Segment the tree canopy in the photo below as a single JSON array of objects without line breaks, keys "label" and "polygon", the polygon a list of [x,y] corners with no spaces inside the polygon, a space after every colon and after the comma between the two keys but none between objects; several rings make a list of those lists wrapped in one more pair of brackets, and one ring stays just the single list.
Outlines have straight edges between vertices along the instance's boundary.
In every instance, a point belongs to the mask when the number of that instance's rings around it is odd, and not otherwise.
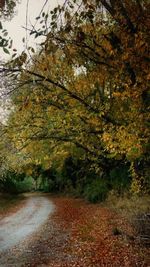
[{"label": "tree canopy", "polygon": [[139,192],[148,189],[149,177],[148,163],[150,159],[149,150],[149,142],[150,134],[149,130],[150,120],[149,106],[150,94],[149,88],[150,80],[149,35],[150,13],[150,2],[145,0],[141,1],[136,0],[114,1],[101,0],[89,1],[85,0],[65,1],[64,5],[57,7],[49,13],[44,12],[36,19],[40,21],[41,29],[32,28],[30,34],[37,38],[42,36],[46,39],[41,42],[39,50],[35,52],[33,48],[29,47],[27,52],[23,51],[20,56],[14,54],[12,60],[0,70],[17,79],[14,89],[10,88],[14,109],[9,117],[6,132],[6,137],[15,152],[11,158],[13,165],[19,156],[21,164],[27,164],[31,162],[48,166],[57,158],[64,158],[77,148],[82,159],[87,159],[91,166],[97,173],[111,167],[111,162],[118,161],[129,162],[132,176],[132,191]]}]

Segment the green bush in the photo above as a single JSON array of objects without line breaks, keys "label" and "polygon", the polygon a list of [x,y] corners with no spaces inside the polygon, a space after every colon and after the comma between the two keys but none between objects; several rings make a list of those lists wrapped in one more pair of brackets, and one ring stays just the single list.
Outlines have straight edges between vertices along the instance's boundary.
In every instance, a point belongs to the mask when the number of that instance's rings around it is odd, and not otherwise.
[{"label": "green bush", "polygon": [[25,177],[23,181],[14,181],[16,190],[16,193],[20,193],[29,192],[33,190],[34,188],[34,182],[33,178],[29,176],[30,177]]},{"label": "green bush", "polygon": [[9,177],[8,177],[2,182],[1,187],[1,191],[4,192],[14,194],[18,193],[17,192],[17,190],[15,180],[14,180]]},{"label": "green bush", "polygon": [[118,195],[123,195],[126,190],[127,192],[130,187],[131,183],[131,179],[129,171],[129,166],[122,164],[120,164],[120,165],[111,169],[109,173],[109,179],[110,189],[114,190]]},{"label": "green bush", "polygon": [[3,182],[2,181],[1,187],[1,191],[13,194],[17,194],[21,193],[28,192],[34,189],[34,181],[32,177],[25,177],[21,179],[16,175],[16,177],[13,175],[11,176],[10,172],[9,175],[8,174]]},{"label": "green bush", "polygon": [[49,185],[45,183],[41,189],[40,190],[45,193],[51,192],[50,191]]},{"label": "green bush", "polygon": [[41,174],[41,182],[39,188],[41,190],[44,192],[55,192],[59,191],[58,188],[59,188],[58,173],[55,167],[54,168],[53,166],[48,169],[42,171]]},{"label": "green bush", "polygon": [[93,203],[104,201],[106,198],[109,190],[107,184],[105,180],[99,179],[94,180],[91,184],[88,184],[85,188],[84,193],[84,197],[88,200]]}]

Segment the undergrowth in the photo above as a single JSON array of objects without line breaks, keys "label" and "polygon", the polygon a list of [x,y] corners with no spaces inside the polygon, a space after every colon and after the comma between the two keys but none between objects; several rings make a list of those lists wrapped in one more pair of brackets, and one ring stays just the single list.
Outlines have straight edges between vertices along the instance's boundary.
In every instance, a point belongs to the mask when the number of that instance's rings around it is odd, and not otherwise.
[{"label": "undergrowth", "polygon": [[19,204],[21,201],[22,200],[24,199],[23,195],[14,195],[4,194],[0,194],[0,214],[2,214],[9,211],[10,210]]},{"label": "undergrowth", "polygon": [[112,192],[108,197],[106,202],[107,206],[108,206],[124,217],[132,226],[134,230],[134,233],[136,241],[140,243],[142,245],[150,246],[150,197],[147,195],[139,197],[140,196],[129,196],[129,195],[122,197],[116,197]]}]

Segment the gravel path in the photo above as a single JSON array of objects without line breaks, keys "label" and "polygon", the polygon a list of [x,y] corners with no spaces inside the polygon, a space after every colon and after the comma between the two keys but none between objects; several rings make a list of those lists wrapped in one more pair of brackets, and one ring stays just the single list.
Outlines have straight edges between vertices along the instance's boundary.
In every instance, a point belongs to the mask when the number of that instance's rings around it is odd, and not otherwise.
[{"label": "gravel path", "polygon": [[13,250],[16,246],[18,247],[29,239],[33,235],[41,229],[51,213],[54,211],[54,206],[52,202],[47,198],[44,196],[37,195],[33,195],[28,198],[24,207],[22,208],[17,212],[2,219],[1,218],[0,225],[0,266],[6,266],[8,265],[3,265],[4,260],[4,256],[2,255],[9,255],[12,249]]}]

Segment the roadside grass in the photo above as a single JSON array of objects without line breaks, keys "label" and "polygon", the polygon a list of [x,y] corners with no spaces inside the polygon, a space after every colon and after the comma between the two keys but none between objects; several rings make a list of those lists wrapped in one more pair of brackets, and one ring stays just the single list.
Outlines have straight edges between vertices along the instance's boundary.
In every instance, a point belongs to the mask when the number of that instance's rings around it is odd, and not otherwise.
[{"label": "roadside grass", "polygon": [[[149,195],[141,196],[129,196],[129,195],[122,197],[116,197],[114,193],[110,194],[106,202],[106,205],[124,218],[131,225],[133,230],[134,230],[134,234],[135,240],[139,242],[141,246],[142,245],[145,245],[149,247],[150,247],[150,197]],[[114,232],[116,233],[120,231],[121,230],[114,227]]]},{"label": "roadside grass", "polygon": [[138,197],[140,196],[132,196],[128,195],[123,197],[120,197],[116,196],[113,192],[109,194],[109,195],[106,202],[107,206],[111,207],[112,208],[120,213],[121,213],[128,218],[132,218],[131,217],[140,213],[150,213],[150,197],[149,195]]}]

